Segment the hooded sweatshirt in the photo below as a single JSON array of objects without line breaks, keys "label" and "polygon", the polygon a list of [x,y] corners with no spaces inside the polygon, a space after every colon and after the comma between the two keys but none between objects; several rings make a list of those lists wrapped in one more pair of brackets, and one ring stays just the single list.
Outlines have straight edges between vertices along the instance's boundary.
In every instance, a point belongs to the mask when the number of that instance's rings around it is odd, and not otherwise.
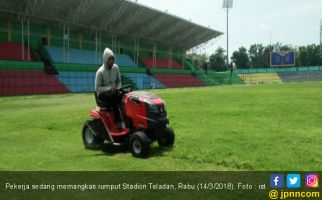
[{"label": "hooded sweatshirt", "polygon": [[112,50],[108,48],[105,48],[103,55],[103,64],[98,70],[96,74],[95,85],[95,91],[99,94],[112,90],[115,86],[118,90],[121,86],[121,79],[119,69],[117,65],[115,63],[111,69],[108,68],[107,63],[107,62],[110,57],[114,57],[114,54]]}]

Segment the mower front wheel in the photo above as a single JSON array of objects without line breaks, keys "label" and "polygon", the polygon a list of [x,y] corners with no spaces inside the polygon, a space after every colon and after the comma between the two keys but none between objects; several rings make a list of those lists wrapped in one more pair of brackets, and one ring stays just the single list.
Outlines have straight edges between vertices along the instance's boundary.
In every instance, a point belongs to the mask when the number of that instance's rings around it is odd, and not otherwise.
[{"label": "mower front wheel", "polygon": [[87,149],[95,149],[99,147],[99,146],[102,142],[99,140],[98,140],[96,136],[93,132],[91,128],[89,128],[88,123],[90,121],[86,121],[84,125],[82,133],[82,137],[84,145]]},{"label": "mower front wheel", "polygon": [[131,152],[134,157],[145,157],[149,154],[150,150],[150,140],[144,132],[139,132],[141,131],[133,133],[130,137],[130,139],[129,143]]},{"label": "mower front wheel", "polygon": [[164,147],[172,147],[174,143],[175,139],[175,135],[173,130],[170,126],[166,126],[164,129],[157,131],[156,135],[157,141],[159,145],[159,146]]}]

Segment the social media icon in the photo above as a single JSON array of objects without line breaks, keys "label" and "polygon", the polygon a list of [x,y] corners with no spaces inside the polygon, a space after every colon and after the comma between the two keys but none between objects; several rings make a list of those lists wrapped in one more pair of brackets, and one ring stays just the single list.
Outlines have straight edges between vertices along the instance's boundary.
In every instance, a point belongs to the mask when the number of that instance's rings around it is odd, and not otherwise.
[{"label": "social media icon", "polygon": [[270,187],[273,188],[283,188],[284,186],[284,175],[282,174],[271,174],[270,179]]},{"label": "social media icon", "polygon": [[300,188],[301,184],[301,178],[300,174],[288,174],[287,177],[287,187],[290,188]]},{"label": "social media icon", "polygon": [[305,177],[306,188],[317,188],[318,186],[318,176],[319,178],[318,174],[306,174]]}]

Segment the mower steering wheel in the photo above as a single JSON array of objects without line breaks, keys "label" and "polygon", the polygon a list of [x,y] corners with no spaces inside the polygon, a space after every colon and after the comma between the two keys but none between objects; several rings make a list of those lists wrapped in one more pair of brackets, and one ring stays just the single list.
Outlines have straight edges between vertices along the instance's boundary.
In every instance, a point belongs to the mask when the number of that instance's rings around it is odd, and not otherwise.
[{"label": "mower steering wheel", "polygon": [[118,93],[119,91],[122,95],[128,93],[132,91],[133,87],[133,85],[131,84],[127,84],[129,85],[125,85],[118,89]]}]

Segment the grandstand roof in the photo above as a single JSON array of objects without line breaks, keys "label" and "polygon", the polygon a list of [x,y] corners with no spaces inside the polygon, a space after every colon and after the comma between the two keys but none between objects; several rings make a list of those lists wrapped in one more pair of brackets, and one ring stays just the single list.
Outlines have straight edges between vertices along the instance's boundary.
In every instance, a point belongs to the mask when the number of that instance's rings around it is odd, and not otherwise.
[{"label": "grandstand roof", "polygon": [[10,1],[0,1],[0,19],[14,19],[29,18],[31,22],[44,25],[51,25],[53,26],[57,24],[69,26],[71,30],[82,32],[99,32],[106,33],[113,35],[130,37],[147,40],[160,44],[188,49],[208,41],[222,34],[221,32],[191,22],[176,16],[140,4],[133,1],[123,0],[57,0],[53,1],[39,0],[10,0]]}]

